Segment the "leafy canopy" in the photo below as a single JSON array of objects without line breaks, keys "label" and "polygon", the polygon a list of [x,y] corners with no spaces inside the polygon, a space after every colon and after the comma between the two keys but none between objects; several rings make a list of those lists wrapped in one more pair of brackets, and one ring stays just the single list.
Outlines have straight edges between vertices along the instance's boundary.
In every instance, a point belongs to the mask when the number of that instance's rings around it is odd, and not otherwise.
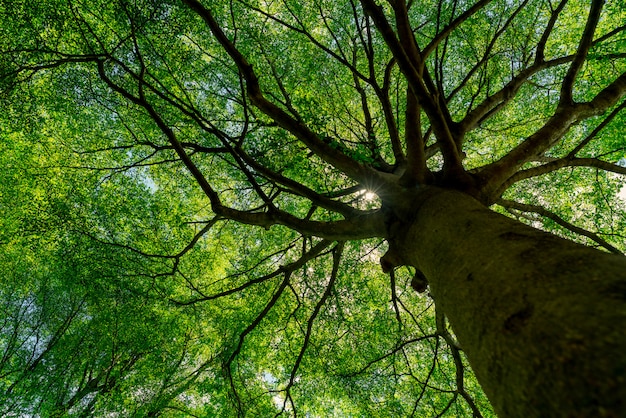
[{"label": "leafy canopy", "polygon": [[428,184],[462,190],[497,210],[544,229],[613,252],[624,252],[625,205],[621,196],[626,154],[623,137],[626,84],[626,6],[613,2],[572,0],[476,1],[306,1],[81,1],[0,1],[0,80],[2,92],[0,175],[0,310],[0,415],[79,416],[238,416],[493,416],[490,408],[444,320],[427,295],[417,296],[410,285],[414,271],[406,267],[384,275],[377,264],[386,247],[386,214],[404,190]]}]

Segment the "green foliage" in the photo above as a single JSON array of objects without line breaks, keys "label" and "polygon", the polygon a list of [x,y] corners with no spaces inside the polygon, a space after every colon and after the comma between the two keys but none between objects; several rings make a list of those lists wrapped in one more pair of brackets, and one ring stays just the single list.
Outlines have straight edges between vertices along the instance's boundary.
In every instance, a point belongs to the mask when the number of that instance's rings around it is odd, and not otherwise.
[{"label": "green foliage", "polygon": [[[258,74],[261,93],[294,121],[311,132],[321,152],[271,117],[247,94],[252,84],[203,18],[179,1],[0,1],[0,412],[1,416],[296,416],[327,417],[494,416],[464,357],[427,294],[416,295],[410,285],[413,270],[401,267],[392,278],[380,271],[379,260],[386,248],[383,238],[324,240],[327,231],[302,232],[283,220],[287,214],[303,221],[340,221],[348,218],[346,207],[364,216],[379,208],[384,191],[340,168],[337,159],[377,170],[390,177],[405,167],[398,158],[408,144],[394,145],[420,117],[429,168],[443,165],[438,141],[424,110],[409,115],[406,96],[411,89],[387,44],[358,2],[205,1],[223,32]],[[430,73],[453,122],[458,123],[530,65],[555,5],[545,0],[494,2],[471,16],[436,47],[424,67]],[[623,251],[624,203],[617,196],[624,183],[619,170],[572,166],[513,183],[503,197],[549,208],[553,213],[595,233]],[[464,167],[473,174],[505,156],[544,125],[558,108],[560,84],[571,60],[533,72],[508,102],[463,136]],[[589,101],[626,70],[624,30],[592,46],[573,89],[576,101]],[[426,1],[413,4],[409,17],[418,46],[426,46],[472,2]],[[583,1],[569,1],[545,45],[545,60],[556,60],[576,52],[588,7]],[[619,113],[575,155],[613,164],[626,156],[623,138],[624,113]],[[566,156],[602,123],[606,114],[579,122],[546,152],[522,163],[523,171]],[[576,239],[581,237],[553,220],[508,207],[509,212],[536,226]],[[624,19],[624,7],[608,1],[596,37],[607,35]],[[192,173],[194,166],[219,197],[219,203]],[[250,219],[259,214],[274,214],[271,226]],[[232,210],[231,218],[218,210],[219,204]]]}]

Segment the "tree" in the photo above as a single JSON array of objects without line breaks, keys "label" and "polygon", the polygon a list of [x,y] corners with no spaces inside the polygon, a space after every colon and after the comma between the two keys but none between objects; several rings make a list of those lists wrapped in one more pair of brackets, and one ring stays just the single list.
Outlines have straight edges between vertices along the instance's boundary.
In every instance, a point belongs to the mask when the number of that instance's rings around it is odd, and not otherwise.
[{"label": "tree", "polygon": [[626,88],[626,8],[616,2],[571,0],[475,1],[246,1],[49,1],[3,2],[2,13],[3,180],[2,266],[8,273],[2,296],[7,320],[2,324],[0,382],[8,413],[97,414],[123,410],[134,416],[240,415],[483,416],[492,414],[474,375],[499,417],[619,417],[626,412],[626,312],[625,203],[619,195],[625,173],[623,131]]}]

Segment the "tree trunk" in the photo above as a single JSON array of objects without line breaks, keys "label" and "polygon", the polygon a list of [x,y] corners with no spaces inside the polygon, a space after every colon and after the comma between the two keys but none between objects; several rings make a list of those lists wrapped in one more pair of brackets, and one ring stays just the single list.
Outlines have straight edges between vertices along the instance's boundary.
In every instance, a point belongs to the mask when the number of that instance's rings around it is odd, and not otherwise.
[{"label": "tree trunk", "polygon": [[452,191],[431,191],[426,198],[417,196],[414,206],[415,218],[389,241],[405,262],[420,269],[429,281],[430,290],[438,305],[445,313],[479,381],[500,417],[626,417],[626,257],[606,253],[573,243],[527,226],[489,210],[467,195]]}]

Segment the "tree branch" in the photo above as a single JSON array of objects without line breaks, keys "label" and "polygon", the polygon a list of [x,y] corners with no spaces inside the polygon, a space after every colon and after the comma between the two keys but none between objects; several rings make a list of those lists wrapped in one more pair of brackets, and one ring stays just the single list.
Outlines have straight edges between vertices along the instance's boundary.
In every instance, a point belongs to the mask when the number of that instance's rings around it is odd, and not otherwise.
[{"label": "tree branch", "polygon": [[203,295],[200,297],[183,301],[175,300],[170,300],[175,304],[181,306],[187,306],[202,302],[218,299],[230,295],[238,293],[252,286],[266,281],[283,274],[291,274],[304,266],[309,261],[319,256],[325,250],[332,245],[333,241],[325,240],[321,240],[308,251],[303,253],[297,260],[280,267],[272,272],[263,276],[251,280],[239,286],[210,295]]},{"label": "tree branch", "polygon": [[98,68],[101,79],[107,83],[110,87],[128,100],[144,108],[168,140],[183,163],[187,168],[210,201],[212,209],[215,214],[244,224],[260,226],[266,228],[276,225],[284,225],[301,233],[308,236],[317,236],[334,240],[343,240],[369,238],[377,236],[384,236],[386,232],[382,214],[378,212],[366,212],[349,219],[331,222],[314,221],[301,219],[286,212],[273,208],[265,212],[256,212],[244,211],[228,207],[223,205],[219,196],[193,161],[173,131],[143,95],[143,82],[139,80],[140,86],[140,97],[135,96],[112,81],[106,74],[103,61],[98,61]]},{"label": "tree branch", "polygon": [[552,60],[535,63],[521,71],[504,86],[500,90],[488,97],[481,103],[472,110],[468,112],[462,120],[457,123],[457,128],[462,132],[468,132],[476,127],[488,117],[492,116],[515,96],[525,82],[533,75],[542,70],[557,66],[569,62],[573,56],[568,56]]},{"label": "tree branch", "polygon": [[[288,399],[290,396],[290,391],[294,384],[296,379],[296,375],[305,353],[308,347],[312,332],[313,324],[321,309],[330,295],[334,287],[338,275],[344,243],[340,241],[333,250],[333,263],[330,278],[324,292],[314,308],[312,313],[307,322],[307,326],[305,336],[300,351],[291,371],[289,381],[284,390]],[[287,398],[285,399],[282,410],[285,410]]]},{"label": "tree branch", "polygon": [[519,210],[523,212],[529,212],[537,214],[552,220],[559,225],[570,231],[588,238],[597,243],[602,247],[613,253],[623,255],[622,251],[613,246],[596,234],[574,225],[566,221],[556,214],[540,206],[536,205],[525,204],[505,199],[498,199],[496,203],[505,208]]},{"label": "tree branch", "polygon": [[[460,91],[480,68],[485,66],[493,56],[492,51],[501,35],[509,28],[515,19],[527,4],[529,0],[524,0],[507,19],[503,25],[495,32],[490,41],[486,47],[482,57],[467,73],[461,82],[450,93],[446,98],[447,102]],[[477,95],[480,94],[481,89],[478,89],[473,99],[472,97],[472,104]],[[468,114],[471,108],[471,103],[468,109]]]},{"label": "tree branch", "polygon": [[237,345],[224,364],[224,369],[230,384],[232,392],[236,402],[237,409],[242,416],[243,408],[233,377],[232,370],[232,363],[238,355],[243,347],[246,336],[254,330],[258,326],[271,310],[280,298],[290,281],[291,272],[286,272],[282,281],[270,300],[252,322],[240,333]]},{"label": "tree branch", "polygon": [[502,192],[512,185],[520,181],[531,178],[536,177],[567,167],[589,167],[598,168],[610,172],[626,175],[626,167],[624,167],[595,158],[575,158],[565,157],[560,159],[555,160],[543,165],[520,171],[511,177],[502,185],[501,190]]},{"label": "tree branch", "polygon": [[552,10],[550,18],[547,24],[537,45],[535,56],[535,64],[539,63],[544,62],[545,56],[545,47],[548,40],[553,30],[557,20],[561,12],[564,8],[568,2],[568,0],[561,0],[557,7]]},{"label": "tree branch", "polygon": [[599,132],[611,122],[626,106],[626,101],[623,101],[619,106],[614,109],[607,117],[603,119],[601,123],[584,139],[567,155],[568,158],[572,158],[590,142],[597,136]]},{"label": "tree branch", "polygon": [[440,309],[436,309],[436,320],[437,332],[442,336],[450,351],[455,365],[455,380],[457,388],[457,393],[461,395],[472,411],[473,418],[483,418],[475,402],[465,388],[465,368],[461,356],[461,349],[458,342],[453,337],[447,328],[445,315]]},{"label": "tree branch", "polygon": [[422,135],[421,114],[418,101],[411,89],[407,89],[406,93],[407,99],[407,103],[405,113],[405,137],[407,160],[407,167],[405,172],[402,176],[401,182],[407,185],[424,184],[429,173],[426,163],[425,147],[424,140]]},{"label": "tree branch", "polygon": [[[401,71],[407,80],[410,87],[429,118],[437,139],[440,143],[442,154],[444,158],[444,171],[454,176],[464,172],[461,162],[460,153],[443,111],[440,107],[445,105],[438,101],[436,92],[432,92],[434,96],[429,92],[427,87],[424,83],[423,72],[423,60],[415,60],[415,44],[407,51],[404,44],[412,42],[408,40],[398,40],[394,31],[387,20],[381,7],[376,5],[375,0],[360,0],[366,13],[371,17],[394,57]],[[396,17],[403,21],[401,16]]]},{"label": "tree branch", "polygon": [[426,59],[437,47],[445,39],[464,22],[494,0],[480,0],[456,18],[440,31],[422,51],[423,58]]},{"label": "tree branch", "polygon": [[589,13],[584,31],[579,43],[577,50],[561,85],[561,91],[560,104],[569,104],[573,103],[573,86],[577,75],[586,59],[589,50],[593,42],[593,38],[600,16],[604,0],[592,0],[591,8]]},{"label": "tree branch", "polygon": [[246,82],[247,94],[253,104],[262,112],[273,120],[280,126],[292,134],[301,141],[314,153],[329,164],[342,171],[350,177],[362,183],[366,183],[375,180],[381,183],[385,183],[382,176],[377,171],[358,162],[320,139],[318,135],[312,131],[305,125],[265,98],[261,90],[257,76],[254,71],[252,66],[228,38],[209,10],[196,0],[183,0],[187,6],[202,18],[220,44],[231,58],[241,73]]},{"label": "tree branch", "polygon": [[543,126],[504,156],[499,160],[477,170],[482,186],[485,201],[493,203],[493,199],[498,199],[498,192],[505,181],[514,175],[521,166],[536,156],[544,153],[554,145],[556,141],[563,137],[573,125],[584,119],[599,115],[614,105],[626,95],[626,73],[624,73],[587,103],[579,103],[559,106],[553,115]]}]

